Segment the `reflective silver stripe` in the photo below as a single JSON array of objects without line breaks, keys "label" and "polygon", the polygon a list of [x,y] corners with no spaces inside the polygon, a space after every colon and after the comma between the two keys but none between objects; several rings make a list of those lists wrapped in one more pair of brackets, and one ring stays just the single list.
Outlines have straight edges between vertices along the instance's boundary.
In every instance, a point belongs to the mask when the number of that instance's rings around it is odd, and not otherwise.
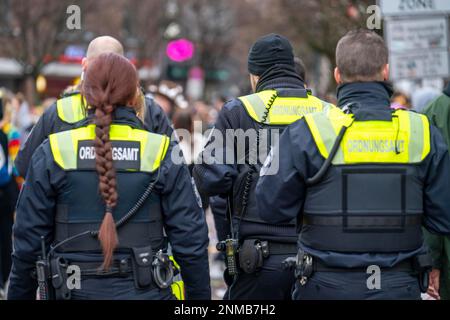
[{"label": "reflective silver stripe", "polygon": [[157,135],[157,134],[148,133],[148,135],[145,142],[140,142],[145,144],[143,152],[142,150],[141,170],[145,172],[152,172],[157,169],[160,165],[166,154],[167,149],[168,139],[166,136]]},{"label": "reflective silver stripe", "polygon": [[60,99],[57,102],[57,107],[58,115],[62,121],[69,123],[75,123],[85,118],[84,108],[82,102],[82,98],[80,94],[75,95],[71,96]]},{"label": "reflective silver stripe", "polygon": [[[258,118],[258,121],[262,121],[264,115],[266,111],[266,105],[264,102],[257,94],[253,94],[245,97],[250,104],[254,112]],[[270,123],[269,119],[266,119],[266,123]],[[246,107],[248,107],[247,104]]]},{"label": "reflective silver stripe", "polygon": [[72,112],[72,99],[71,97],[67,97],[58,101],[59,105],[58,106],[60,119],[64,121],[70,123],[72,122],[73,116],[71,116]]},{"label": "reflective silver stripe", "polygon": [[74,149],[72,134],[72,131],[65,131],[55,135],[57,143],[61,158],[63,162],[63,168],[66,170],[73,170],[77,169],[77,153]]},{"label": "reflective silver stripe", "polygon": [[[329,155],[337,138],[337,135],[331,122],[329,118],[323,113],[316,113],[318,114],[313,114],[311,118],[314,122],[323,144],[327,151],[328,155]],[[337,152],[332,162],[334,164],[340,164],[344,163],[344,159],[343,152],[342,148],[340,147]]]},{"label": "reflective silver stripe", "polygon": [[424,128],[422,120],[420,115],[417,115],[411,112],[408,112],[409,123],[410,127],[409,148],[409,153],[408,155],[409,159],[409,163],[417,163],[422,161],[422,157],[424,146]]}]

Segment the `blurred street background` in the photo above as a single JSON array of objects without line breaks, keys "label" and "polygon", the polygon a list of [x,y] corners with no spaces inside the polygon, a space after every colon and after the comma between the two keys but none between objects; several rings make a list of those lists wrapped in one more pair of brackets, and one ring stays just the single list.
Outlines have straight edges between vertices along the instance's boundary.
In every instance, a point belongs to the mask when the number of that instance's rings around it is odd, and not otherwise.
[{"label": "blurred street background", "polygon": [[[46,99],[58,97],[66,87],[78,81],[81,71],[80,63],[89,42],[98,35],[112,35],[124,44],[127,57],[133,61],[138,69],[144,88],[163,79],[182,84],[189,101],[204,101],[210,104],[220,97],[236,96],[249,90],[246,62],[249,47],[259,36],[272,32],[283,34],[295,45],[294,49],[308,67],[308,83],[321,96],[334,91],[334,83],[331,79],[331,71],[334,64],[334,51],[337,40],[350,29],[365,26],[367,18],[366,9],[374,1],[324,0],[301,1],[297,0],[175,0],[84,0],[80,1],[66,0],[53,1],[37,0],[0,0],[0,87],[5,87],[15,92],[22,91],[33,106],[40,106]],[[81,9],[81,29],[67,29],[67,8],[74,3]]]}]

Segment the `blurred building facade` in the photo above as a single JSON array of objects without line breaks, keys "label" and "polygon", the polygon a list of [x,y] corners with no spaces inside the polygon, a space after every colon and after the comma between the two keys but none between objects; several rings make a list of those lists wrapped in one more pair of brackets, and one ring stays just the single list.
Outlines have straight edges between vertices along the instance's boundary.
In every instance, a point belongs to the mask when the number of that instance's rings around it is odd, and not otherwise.
[{"label": "blurred building facade", "polygon": [[[195,97],[213,99],[215,95],[228,96],[246,93],[250,90],[246,65],[248,49],[258,37],[271,32],[281,33],[292,40],[297,55],[301,56],[308,66],[309,84],[321,95],[334,90],[331,71],[334,64],[334,49],[338,38],[351,28],[365,25],[367,6],[376,1],[332,0],[129,0],[82,0],[76,2],[81,10],[81,29],[70,30],[67,26],[67,8],[74,2],[70,0],[0,0],[0,85],[11,89],[24,91],[35,100],[57,95],[61,89],[77,81],[81,72],[80,63],[88,44],[94,37],[107,34],[118,38],[125,46],[126,54],[136,65],[144,85],[164,79],[173,80],[186,87],[192,77],[200,93],[195,92]],[[185,39],[193,44],[194,54],[185,61],[174,61],[167,56],[167,47],[170,42],[179,39]],[[45,90],[36,94],[36,79],[40,76],[45,78]]]}]

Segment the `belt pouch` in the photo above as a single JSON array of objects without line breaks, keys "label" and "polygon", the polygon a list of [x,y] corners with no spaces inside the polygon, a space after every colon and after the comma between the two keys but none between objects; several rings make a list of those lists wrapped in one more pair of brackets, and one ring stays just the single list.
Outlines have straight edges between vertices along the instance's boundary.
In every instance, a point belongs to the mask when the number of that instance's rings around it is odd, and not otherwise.
[{"label": "belt pouch", "polygon": [[132,248],[133,260],[132,258],[133,263],[133,267],[135,286],[138,288],[145,288],[149,287],[152,283],[152,251],[151,246],[145,246],[147,247]]}]

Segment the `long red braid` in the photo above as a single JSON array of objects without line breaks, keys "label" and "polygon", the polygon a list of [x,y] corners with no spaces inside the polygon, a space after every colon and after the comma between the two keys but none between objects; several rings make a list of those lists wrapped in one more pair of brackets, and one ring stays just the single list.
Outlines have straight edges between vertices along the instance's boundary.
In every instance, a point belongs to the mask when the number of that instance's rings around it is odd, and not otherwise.
[{"label": "long red braid", "polygon": [[98,236],[102,249],[104,257],[102,268],[106,270],[111,266],[113,258],[114,251],[118,244],[118,237],[113,216],[113,211],[117,204],[118,199],[116,175],[116,171],[113,164],[112,153],[112,145],[110,139],[110,129],[113,118],[113,114],[117,106],[121,105],[125,106],[135,99],[137,90],[138,80],[136,69],[128,60],[121,56],[113,53],[109,53],[100,55],[90,62],[83,81],[82,90],[88,104],[95,109],[95,122],[96,126],[95,133],[96,168],[99,178],[99,190],[105,204],[106,208],[104,217],[100,227]]}]

